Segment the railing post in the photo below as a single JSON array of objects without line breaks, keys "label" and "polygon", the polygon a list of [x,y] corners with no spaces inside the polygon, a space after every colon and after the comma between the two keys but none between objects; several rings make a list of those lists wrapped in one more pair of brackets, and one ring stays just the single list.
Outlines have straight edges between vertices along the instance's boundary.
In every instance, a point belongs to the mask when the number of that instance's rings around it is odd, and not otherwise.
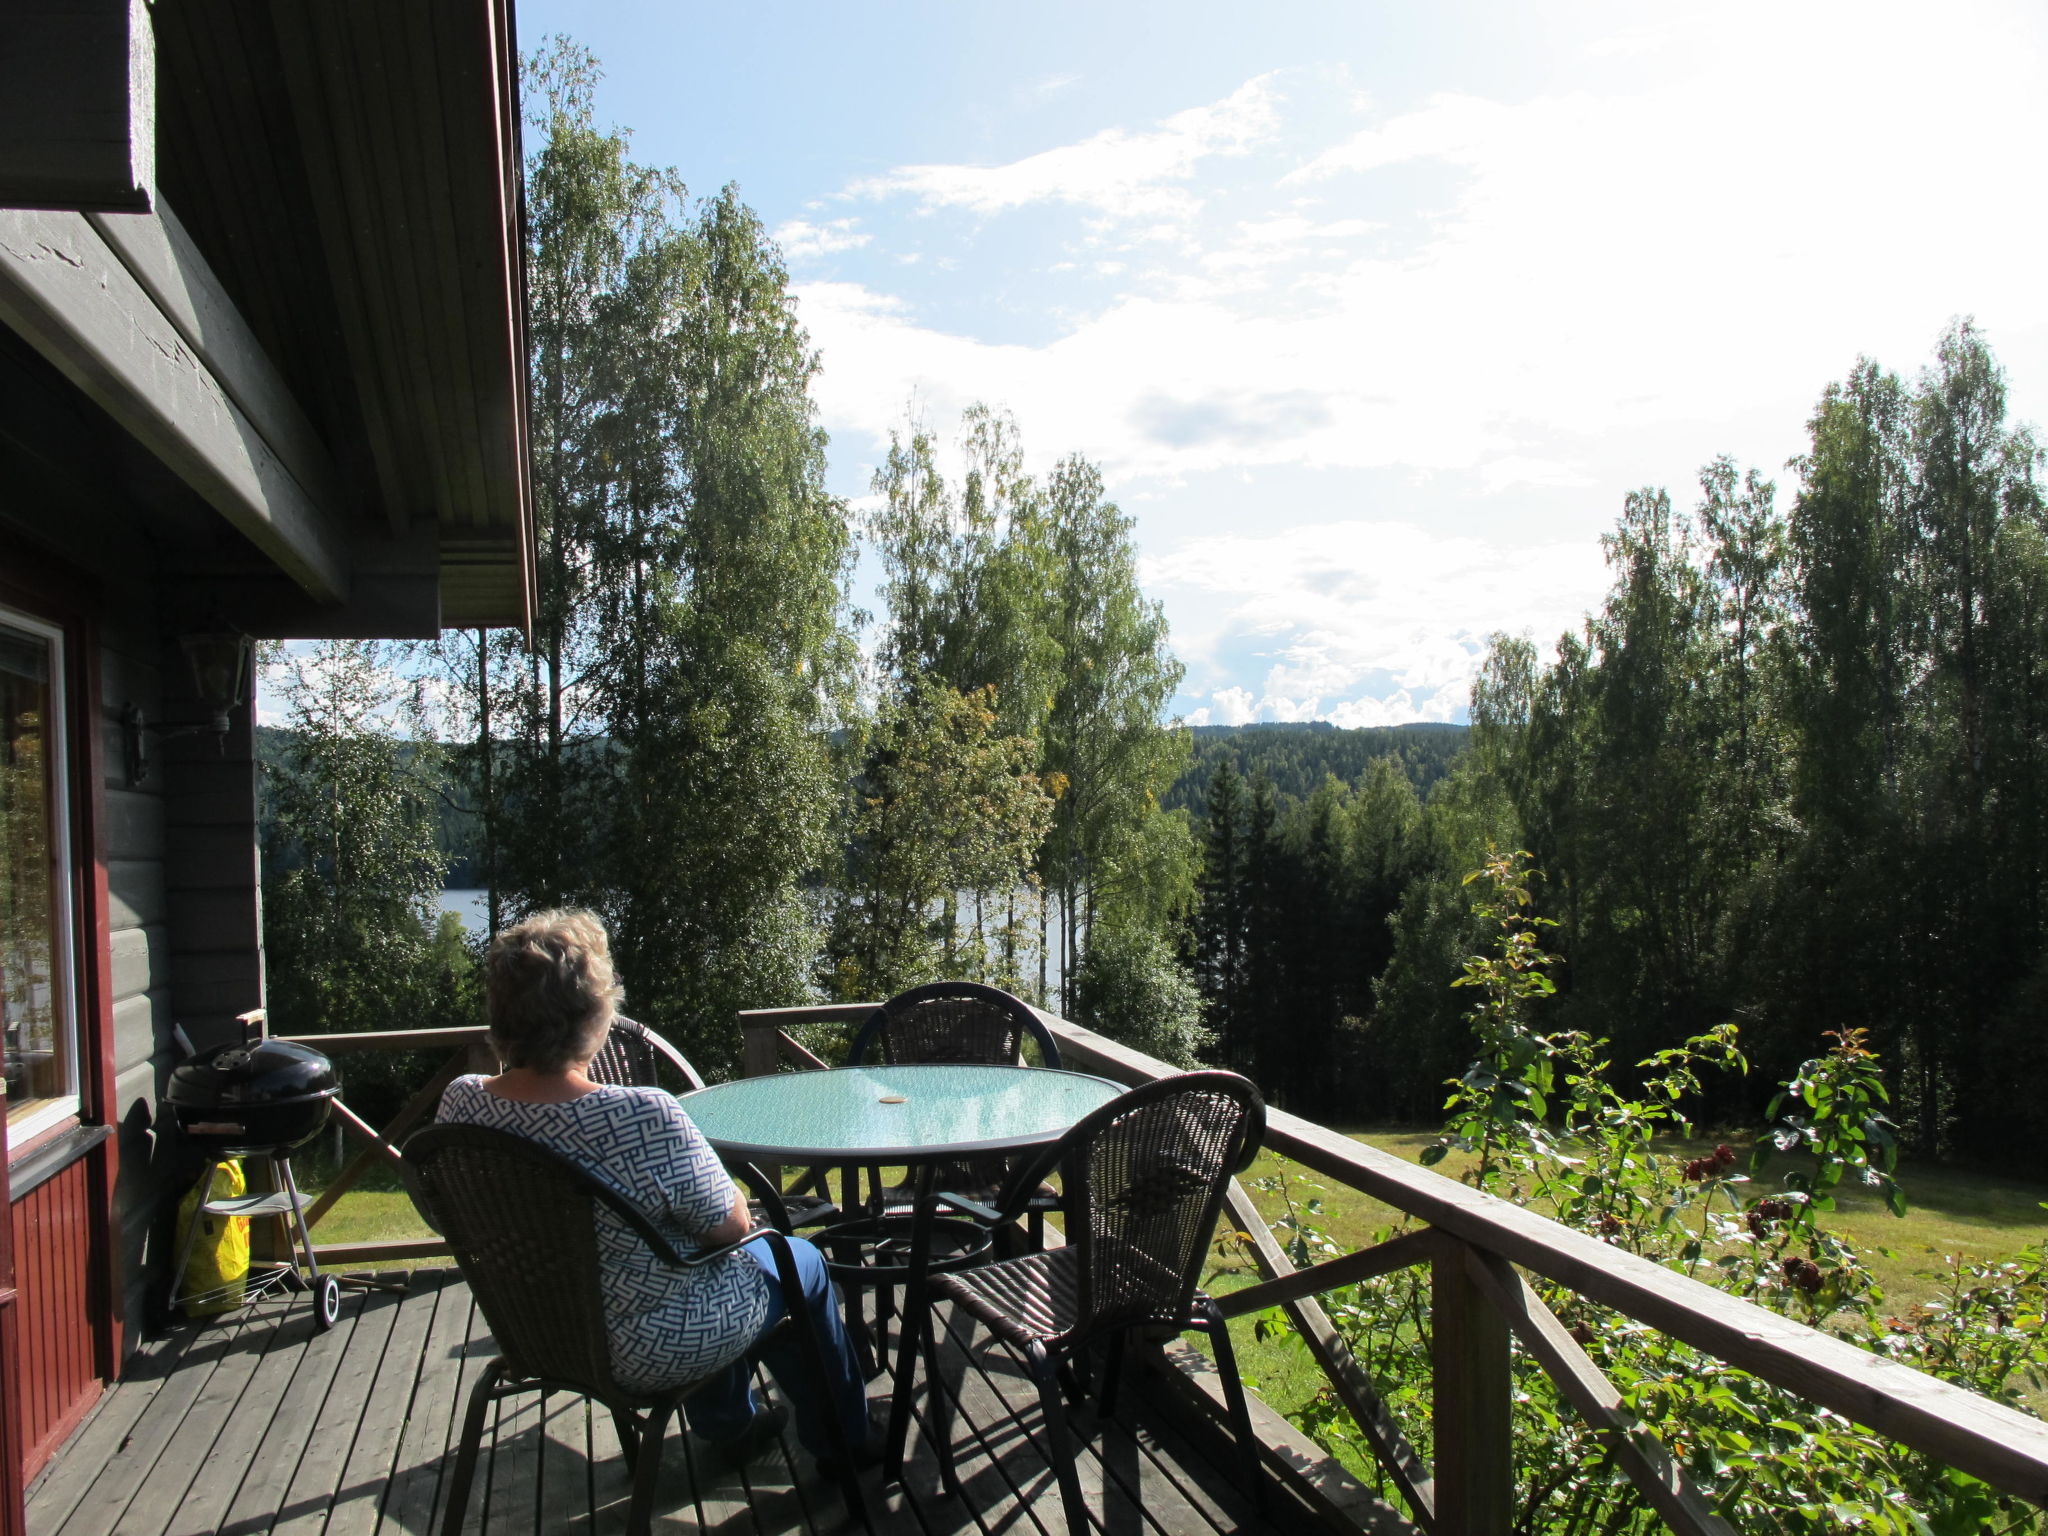
[{"label": "railing post", "polygon": [[1435,1523],[1435,1536],[1507,1536],[1514,1515],[1509,1337],[1508,1325],[1468,1274],[1463,1244],[1447,1244],[1432,1266],[1432,1331]]},{"label": "railing post", "polygon": [[743,1076],[752,1077],[775,1074],[779,1066],[777,1043],[778,1027],[775,1023],[750,1019],[743,1012],[740,1017],[743,1034]]},{"label": "railing post", "polygon": [[[778,1043],[779,1029],[775,1024],[749,1018],[745,1011],[739,1015],[743,1041],[742,1075],[749,1078],[775,1074],[779,1068]],[[762,1165],[759,1171],[778,1191],[784,1182],[782,1165]]]}]

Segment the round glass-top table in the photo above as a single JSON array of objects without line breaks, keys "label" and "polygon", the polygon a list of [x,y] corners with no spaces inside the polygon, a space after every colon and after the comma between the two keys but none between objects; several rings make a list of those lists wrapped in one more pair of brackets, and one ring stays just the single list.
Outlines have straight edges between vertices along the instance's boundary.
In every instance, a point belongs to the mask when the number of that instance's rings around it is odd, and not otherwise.
[{"label": "round glass-top table", "polygon": [[1083,1117],[1124,1092],[1119,1084],[1083,1074],[1051,1069],[996,1065],[874,1065],[743,1078],[681,1095],[679,1102],[717,1152],[753,1161],[815,1163],[852,1161],[894,1165],[1030,1149],[1051,1143]]},{"label": "round glass-top table", "polygon": [[[902,1282],[906,1288],[897,1373],[905,1377],[923,1326],[929,1273],[974,1262],[989,1246],[991,1233],[975,1222],[939,1218],[933,1183],[937,1166],[1037,1149],[1051,1145],[1083,1118],[1125,1092],[1116,1082],[1063,1070],[1000,1065],[918,1064],[861,1066],[759,1076],[719,1084],[679,1096],[679,1101],[713,1148],[725,1157],[753,1162],[824,1164],[858,1165],[906,1165],[916,1177],[911,1213],[905,1217],[880,1212],[827,1226],[815,1234],[835,1278],[855,1287]],[[908,1424],[905,1393],[891,1402],[885,1476],[900,1479]],[[943,1230],[961,1241],[950,1255],[934,1256],[935,1235]]]}]

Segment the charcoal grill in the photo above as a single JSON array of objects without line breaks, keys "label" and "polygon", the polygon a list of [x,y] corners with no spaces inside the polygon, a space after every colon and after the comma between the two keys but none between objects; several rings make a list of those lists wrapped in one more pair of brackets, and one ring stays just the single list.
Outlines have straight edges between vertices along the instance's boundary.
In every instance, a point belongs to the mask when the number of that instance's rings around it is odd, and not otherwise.
[{"label": "charcoal grill", "polygon": [[[325,1128],[339,1087],[332,1064],[325,1055],[302,1044],[247,1033],[252,1023],[261,1028],[255,1015],[246,1017],[244,1040],[197,1054],[173,1071],[165,1097],[182,1132],[207,1160],[200,1187],[205,1193],[174,1267],[170,1306],[220,1299],[223,1291],[183,1294],[184,1273],[204,1216],[275,1218],[284,1239],[285,1261],[251,1268],[242,1286],[245,1303],[259,1300],[277,1290],[310,1290],[318,1330],[330,1329],[340,1316],[339,1281],[320,1272],[304,1217],[305,1202],[292,1175],[290,1154]],[[270,1160],[277,1189],[230,1198],[210,1197],[215,1169],[231,1159]]]}]

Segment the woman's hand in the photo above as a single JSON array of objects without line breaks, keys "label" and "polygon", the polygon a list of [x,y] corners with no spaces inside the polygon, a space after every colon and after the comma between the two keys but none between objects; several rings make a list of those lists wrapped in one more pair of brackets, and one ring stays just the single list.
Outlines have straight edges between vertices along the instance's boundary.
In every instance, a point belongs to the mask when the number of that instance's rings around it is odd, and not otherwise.
[{"label": "woman's hand", "polygon": [[732,1210],[726,1220],[705,1234],[705,1242],[707,1247],[716,1247],[735,1242],[752,1230],[754,1223],[745,1192],[735,1185],[735,1198]]}]

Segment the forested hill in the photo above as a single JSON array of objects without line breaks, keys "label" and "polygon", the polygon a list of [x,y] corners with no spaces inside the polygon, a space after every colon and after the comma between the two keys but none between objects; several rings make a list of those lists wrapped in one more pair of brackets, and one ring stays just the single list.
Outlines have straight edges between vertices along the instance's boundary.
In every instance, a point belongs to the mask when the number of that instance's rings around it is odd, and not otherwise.
[{"label": "forested hill", "polygon": [[1165,809],[1187,808],[1197,821],[1207,816],[1207,788],[1219,762],[1228,757],[1245,777],[1263,773],[1282,797],[1305,798],[1331,773],[1348,784],[1361,780],[1370,761],[1383,757],[1397,758],[1420,796],[1426,794],[1467,744],[1467,726],[1430,722],[1391,727],[1340,728],[1320,722],[1193,727],[1194,751],[1188,766],[1164,798]]}]

